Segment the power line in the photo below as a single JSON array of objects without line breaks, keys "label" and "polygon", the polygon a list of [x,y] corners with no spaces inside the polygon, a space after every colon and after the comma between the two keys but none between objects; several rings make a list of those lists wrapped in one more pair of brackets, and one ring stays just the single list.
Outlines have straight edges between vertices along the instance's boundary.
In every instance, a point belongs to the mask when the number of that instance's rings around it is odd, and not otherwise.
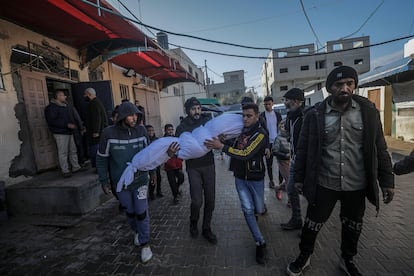
[{"label": "power line", "polygon": [[311,29],[316,39],[316,41],[319,45],[320,47],[324,47],[323,46],[320,41],[314,29],[306,12],[303,2],[303,0],[300,0],[300,3],[304,14]]},{"label": "power line", "polygon": [[344,39],[350,37],[355,34],[359,32],[366,24],[369,20],[378,10],[383,4],[384,2],[384,0],[381,1],[381,2],[376,8],[368,17],[358,29],[354,32],[348,35],[341,38],[339,39]]},{"label": "power line", "polygon": [[[189,50],[194,51],[207,53],[219,55],[239,58],[256,59],[280,59],[295,58],[300,56],[303,57],[304,55],[287,56],[282,58],[276,57],[272,57],[272,58],[265,56],[252,56],[232,54],[212,51],[192,48],[179,45],[170,43],[169,44],[180,48]],[[316,56],[325,55],[350,51],[357,49],[364,48],[369,48],[383,45],[414,37],[414,35],[408,35],[410,36],[406,36],[393,39],[381,42],[368,45],[366,45],[356,48],[345,49],[329,52],[318,53],[310,54],[306,55],[307,57],[312,56]]]}]

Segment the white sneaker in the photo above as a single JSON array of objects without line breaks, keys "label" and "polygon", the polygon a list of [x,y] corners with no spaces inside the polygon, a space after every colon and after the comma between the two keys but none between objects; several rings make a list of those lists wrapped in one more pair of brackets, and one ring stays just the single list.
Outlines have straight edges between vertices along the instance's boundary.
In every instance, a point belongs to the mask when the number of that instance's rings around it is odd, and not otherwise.
[{"label": "white sneaker", "polygon": [[142,263],[145,263],[149,261],[152,257],[153,256],[150,246],[146,246],[141,249],[141,259]]},{"label": "white sneaker", "polygon": [[135,233],[134,236],[134,245],[136,246],[140,246],[139,238],[139,234],[137,233]]}]

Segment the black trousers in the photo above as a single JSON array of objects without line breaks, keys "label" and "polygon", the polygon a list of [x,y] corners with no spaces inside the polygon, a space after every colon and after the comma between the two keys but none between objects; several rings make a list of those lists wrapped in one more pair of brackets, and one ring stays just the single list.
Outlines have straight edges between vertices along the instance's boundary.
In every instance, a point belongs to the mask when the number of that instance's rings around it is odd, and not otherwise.
[{"label": "black trousers", "polygon": [[178,194],[179,190],[179,186],[184,183],[184,175],[181,169],[173,169],[171,170],[167,170],[166,172],[168,180],[171,190],[173,197],[176,198]]},{"label": "black trousers", "polygon": [[149,195],[154,195],[154,191],[156,188],[156,192],[159,196],[159,194],[162,194],[161,189],[161,179],[160,166],[156,168],[156,184],[154,185],[149,184]]},{"label": "black trousers", "polygon": [[323,225],[329,218],[338,200],[341,202],[340,217],[342,225],[341,242],[341,256],[344,258],[349,259],[356,255],[358,242],[362,228],[363,217],[365,210],[365,190],[353,191],[335,191],[319,186],[318,187],[315,204],[308,206],[305,223],[302,229],[301,240],[299,246],[302,253],[312,254],[314,249],[316,238]]},{"label": "black trousers", "polygon": [[203,203],[203,197],[204,199],[204,209],[202,230],[209,230],[210,228],[212,216],[215,206],[215,164],[207,166],[198,168],[187,168],[187,172],[190,186],[191,204],[191,208],[190,221],[194,223],[198,222],[200,215],[200,210]]}]

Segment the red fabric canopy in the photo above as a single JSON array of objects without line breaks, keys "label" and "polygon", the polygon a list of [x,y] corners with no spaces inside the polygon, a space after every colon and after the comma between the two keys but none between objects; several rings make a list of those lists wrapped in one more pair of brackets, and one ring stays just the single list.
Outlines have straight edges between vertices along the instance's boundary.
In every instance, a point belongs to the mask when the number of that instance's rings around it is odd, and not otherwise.
[{"label": "red fabric canopy", "polygon": [[[114,14],[102,10],[99,15],[98,8],[80,0],[11,0],[2,2],[0,10],[0,18],[10,21],[79,49],[89,51],[87,58],[83,58],[83,62],[88,62],[97,55],[106,52],[107,48],[98,49],[98,52],[90,53],[92,49],[96,51],[96,43],[104,41],[109,45],[112,40],[124,40],[146,50],[142,52],[131,52],[111,58],[112,62],[124,68],[131,68],[140,74],[162,82],[164,87],[168,84],[185,81],[198,81],[175,60],[162,51],[160,47],[135,26],[128,21]],[[120,13],[104,0],[89,0],[90,3],[109,9],[116,13]]]}]

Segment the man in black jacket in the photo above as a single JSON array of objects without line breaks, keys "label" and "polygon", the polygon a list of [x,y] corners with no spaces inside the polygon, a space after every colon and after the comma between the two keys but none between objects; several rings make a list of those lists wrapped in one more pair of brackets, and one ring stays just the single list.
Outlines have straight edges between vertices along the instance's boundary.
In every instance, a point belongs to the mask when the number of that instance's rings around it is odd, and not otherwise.
[{"label": "man in black jacket", "polygon": [[246,221],[256,243],[256,261],[260,264],[264,264],[266,260],[266,243],[257,223],[255,215],[264,212],[264,184],[265,168],[263,159],[268,143],[268,136],[267,131],[263,128],[259,122],[259,113],[258,106],[253,103],[243,105],[243,123],[244,127],[241,134],[237,138],[233,147],[223,144],[218,137],[205,141],[205,145],[211,149],[218,149],[231,156],[230,167],[234,174],[236,187],[241,203],[241,205]]},{"label": "man in black jacket", "polygon": [[71,172],[76,172],[82,169],[81,168],[78,162],[77,149],[74,140],[73,131],[77,128],[75,119],[66,102],[67,95],[61,90],[56,90],[54,93],[54,97],[45,109],[45,117],[50,131],[51,131],[56,142],[58,154],[58,158],[63,177],[71,177]]},{"label": "man in black jacket", "polygon": [[104,128],[108,125],[108,121],[106,112],[104,107],[101,101],[97,98],[95,88],[87,88],[84,92],[84,96],[85,100],[89,102],[88,107],[88,114],[86,122],[86,130],[87,138],[89,146],[89,155],[91,162],[92,167],[95,168],[96,166],[96,156],[98,149],[101,135]]},{"label": "man in black jacket", "polygon": [[287,270],[289,275],[301,275],[303,270],[310,265],[310,256],[313,252],[317,235],[323,225],[328,219],[338,199],[341,203],[340,217],[342,224],[342,234],[340,266],[348,275],[362,275],[353,261],[353,257],[357,254],[357,245],[362,228],[362,224],[365,208],[365,197],[379,209],[379,187],[381,187],[384,203],[389,203],[393,199],[394,191],[394,180],[391,161],[383,133],[379,113],[374,104],[367,99],[353,94],[358,84],[358,74],[353,68],[346,66],[341,66],[334,69],[327,77],[326,86],[327,90],[331,95],[320,104],[307,112],[304,119],[296,154],[294,178],[295,186],[303,191],[304,195],[308,201],[308,209],[299,244],[300,254],[295,261],[289,264]]},{"label": "man in black jacket", "polygon": [[[203,193],[204,195],[204,210],[202,230],[202,234],[210,243],[215,244],[217,243],[217,237],[211,230],[211,220],[215,205],[215,171],[214,156],[211,150],[207,154],[199,158],[186,160],[186,169],[188,176],[190,186],[191,204],[190,227],[190,233],[192,238],[196,238],[199,234],[198,229],[198,222],[200,215],[200,209],[203,203]],[[180,136],[184,132],[191,132],[196,128],[206,123],[210,119],[201,113],[201,104],[195,97],[191,97],[186,101],[184,105],[187,115],[176,128],[176,137]]]},{"label": "man in black jacket", "polygon": [[302,228],[302,220],[300,199],[299,194],[294,185],[294,166],[295,162],[297,145],[298,145],[299,135],[302,125],[304,109],[303,105],[304,101],[304,91],[298,88],[292,88],[284,94],[286,108],[288,112],[286,122],[286,129],[289,134],[289,139],[291,152],[291,156],[289,173],[289,177],[287,185],[287,189],[290,205],[292,209],[292,214],[290,220],[286,223],[282,223],[281,226],[283,230],[297,230]]},{"label": "man in black jacket", "polygon": [[399,161],[394,164],[393,169],[394,173],[398,175],[406,174],[410,173],[414,171],[414,149],[409,155],[404,157],[403,159]]}]

